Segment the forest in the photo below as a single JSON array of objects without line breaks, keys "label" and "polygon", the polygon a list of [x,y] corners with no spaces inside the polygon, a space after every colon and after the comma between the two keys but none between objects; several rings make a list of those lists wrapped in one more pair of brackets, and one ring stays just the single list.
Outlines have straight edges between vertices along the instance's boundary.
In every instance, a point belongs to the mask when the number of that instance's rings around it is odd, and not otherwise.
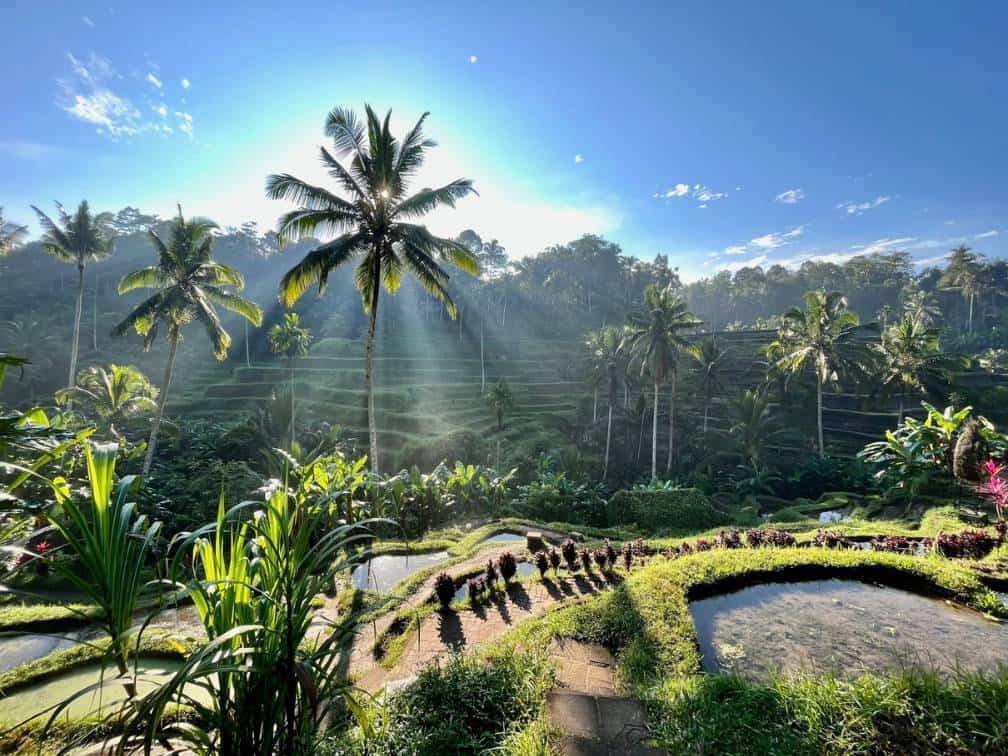
[{"label": "forest", "polygon": [[[292,206],[271,229],[221,226],[183,203],[171,218],[129,207],[102,212],[83,199],[33,207],[42,235],[30,239],[24,219],[0,216],[0,536],[6,555],[0,600],[0,751],[259,753],[998,753],[1008,751],[1008,544],[1008,350],[1008,263],[960,243],[931,268],[902,251],[850,255],[841,261],[744,267],[685,282],[669,255],[638,259],[593,233],[541,250],[512,250],[470,228],[456,202],[476,192],[468,178],[422,189],[412,182],[432,148],[424,116],[400,136],[370,107],[330,111],[318,157],[332,180],[325,188],[283,172],[265,178],[266,197]],[[438,207],[455,212],[461,233],[439,238],[422,223]]]}]

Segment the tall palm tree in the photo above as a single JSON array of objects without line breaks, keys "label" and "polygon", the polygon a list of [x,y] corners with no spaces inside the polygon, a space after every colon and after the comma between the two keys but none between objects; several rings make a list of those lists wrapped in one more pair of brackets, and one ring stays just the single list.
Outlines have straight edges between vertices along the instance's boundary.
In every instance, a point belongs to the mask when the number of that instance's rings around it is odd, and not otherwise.
[{"label": "tall palm tree", "polygon": [[955,358],[941,352],[938,329],[925,326],[913,315],[908,313],[889,329],[883,332],[879,346],[882,358],[882,369],[881,387],[887,394],[896,394],[899,398],[898,424],[902,423],[906,396],[911,393],[924,394],[929,386],[939,382],[947,382],[956,363]]},{"label": "tall palm tree", "polygon": [[615,404],[624,353],[621,330],[607,325],[598,331],[590,333],[587,342],[591,352],[592,363],[598,373],[604,376],[607,393],[607,425],[604,464],[602,479],[606,480],[607,476],[611,445],[613,410]]},{"label": "tall palm tree", "polygon": [[489,407],[496,413],[498,431],[502,431],[504,427],[503,420],[505,412],[513,407],[514,403],[513,393],[505,380],[501,379],[486,395],[486,400]]},{"label": "tall palm tree", "polygon": [[284,313],[284,319],[270,328],[267,335],[269,344],[273,353],[285,356],[288,361],[290,391],[290,441],[292,450],[295,440],[295,360],[308,354],[312,338],[310,330],[301,326],[299,314],[295,312]]},{"label": "tall palm tree", "polygon": [[700,379],[699,389],[703,397],[703,434],[706,439],[708,428],[709,405],[714,393],[723,388],[721,377],[721,371],[729,350],[720,348],[715,337],[707,336],[700,341],[697,346],[697,352],[692,353],[696,361]]},{"label": "tall palm tree", "polygon": [[932,293],[922,290],[916,290],[906,298],[903,308],[903,314],[910,316],[922,326],[926,328],[934,325],[942,316],[941,309],[935,297]]},{"label": "tall palm tree", "polygon": [[675,292],[671,284],[663,290],[652,284],[645,288],[644,297],[645,311],[631,314],[624,342],[629,350],[641,364],[641,374],[649,373],[653,383],[655,395],[653,412],[652,455],[652,479],[657,479],[657,449],[659,402],[661,388],[671,379],[669,454],[666,469],[670,471],[674,444],[676,380],[679,356],[683,352],[695,354],[698,348],[682,335],[682,331],[701,325],[701,321],[686,309],[686,304]]},{"label": "tall palm tree", "polygon": [[27,237],[28,231],[27,227],[5,220],[4,214],[2,205],[0,207],[0,257],[7,255],[14,249]]},{"label": "tall palm tree", "polygon": [[729,431],[736,444],[743,462],[755,468],[760,466],[763,449],[767,441],[780,434],[781,430],[776,425],[770,406],[769,397],[761,390],[745,390],[743,394],[731,402],[736,418]]},{"label": "tall palm tree", "polygon": [[838,383],[840,372],[863,368],[867,354],[864,346],[857,342],[856,335],[860,325],[857,315],[849,310],[846,297],[838,292],[820,290],[805,293],[805,310],[795,307],[786,312],[776,340],[767,347],[767,354],[778,370],[790,376],[797,375],[809,367],[813,368],[816,380],[818,449],[820,457],[825,456],[823,436],[822,407],[822,390],[825,385]]},{"label": "tall palm tree", "polygon": [[982,272],[982,257],[965,245],[960,245],[951,251],[946,268],[939,281],[939,285],[945,288],[958,290],[968,304],[968,310],[967,333],[973,333],[974,310],[976,297],[983,291]]},{"label": "tall palm tree", "polygon": [[163,326],[170,344],[170,351],[143,466],[143,474],[147,475],[151,467],[183,326],[198,320],[204,327],[218,360],[225,359],[231,338],[224,329],[216,310],[217,306],[236,313],[258,327],[263,320],[260,306],[232,292],[244,288],[244,278],[237,270],[212,260],[212,230],[217,227],[212,221],[196,218],[186,221],[179,205],[179,213],[171,227],[169,238],[165,242],[153,229],[147,231],[158,257],[158,264],[134,271],[124,276],[118,286],[119,295],[139,289],[152,289],[155,293],[136,306],[133,311],[113,329],[113,336],[121,336],[131,328],[144,337],[144,348],[149,350],[156,338],[159,328]]},{"label": "tall palm tree", "polygon": [[404,270],[412,273],[432,296],[444,303],[450,317],[456,318],[456,308],[446,288],[450,276],[438,262],[449,262],[474,275],[479,271],[476,257],[470,250],[455,241],[432,235],[425,226],[410,222],[443,205],[454,207],[457,200],[475,192],[469,179],[458,179],[441,187],[407,194],[407,187],[435,143],[422,135],[426,112],[400,142],[390,134],[390,111],[382,122],[370,106],[365,106],[365,125],[351,110],[336,108],[326,117],[325,134],[333,140],[335,156],[324,147],[320,148],[321,160],[343,196],[285,173],[267,178],[266,196],[295,202],[300,206],[280,218],[277,234],[284,242],[311,234],[318,230],[340,234],[336,238],[313,249],[281,279],[280,295],[289,307],[313,284],[323,293],[332,270],[356,259],[354,279],[369,320],[366,348],[366,380],[371,468],[378,471],[378,453],[373,384],[373,356],[380,290],[397,291]]},{"label": "tall palm tree", "polygon": [[32,206],[45,233],[41,241],[43,249],[60,261],[76,265],[78,272],[78,288],[67,387],[74,387],[79,353],[79,340],[84,292],[85,269],[88,261],[97,261],[109,256],[113,250],[113,243],[105,225],[112,218],[108,212],[93,216],[87,201],[82,200],[73,216],[69,215],[61,204],[56,203],[60,219],[59,225],[37,207]]},{"label": "tall palm tree", "polygon": [[114,438],[121,439],[117,426],[121,427],[130,420],[156,410],[157,389],[140,370],[134,367],[109,364],[108,369],[98,366],[93,366],[79,373],[75,387],[57,392],[56,397],[61,404],[67,404],[74,396],[79,397],[85,406]]}]

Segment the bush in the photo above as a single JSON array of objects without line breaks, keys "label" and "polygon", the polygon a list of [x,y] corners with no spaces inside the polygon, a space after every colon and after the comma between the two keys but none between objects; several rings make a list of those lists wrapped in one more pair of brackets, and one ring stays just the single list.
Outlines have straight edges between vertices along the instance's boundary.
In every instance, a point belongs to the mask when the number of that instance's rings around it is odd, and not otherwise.
[{"label": "bush", "polygon": [[705,495],[696,489],[675,489],[666,491],[650,490],[622,490],[613,495],[608,503],[606,515],[609,525],[624,525],[634,523],[643,529],[651,531],[661,529],[684,531],[705,530],[725,523],[725,517],[713,509]]},{"label": "bush", "polygon": [[517,570],[517,562],[513,554],[509,551],[505,551],[498,559],[498,567],[502,578],[504,579],[505,585],[507,585],[515,575]]},{"label": "bush", "polygon": [[455,591],[455,587],[454,580],[446,573],[442,572],[435,578],[435,593],[443,608],[447,609],[450,605],[454,597]]},{"label": "bush", "polygon": [[399,691],[389,694],[384,707],[385,725],[358,743],[327,742],[316,751],[321,754],[367,753],[371,756],[462,754],[485,753],[499,744],[504,736],[518,731],[536,719],[547,692],[554,684],[547,655],[530,651],[525,653],[509,652],[498,654],[484,661],[474,656],[455,656],[444,665],[428,665],[419,674],[416,681]]},{"label": "bush", "polygon": [[462,431],[420,442],[408,442],[402,447],[397,460],[397,468],[408,469],[415,466],[422,470],[429,470],[446,460],[461,460],[474,463],[485,462],[489,459],[489,449],[481,436],[469,431]]}]

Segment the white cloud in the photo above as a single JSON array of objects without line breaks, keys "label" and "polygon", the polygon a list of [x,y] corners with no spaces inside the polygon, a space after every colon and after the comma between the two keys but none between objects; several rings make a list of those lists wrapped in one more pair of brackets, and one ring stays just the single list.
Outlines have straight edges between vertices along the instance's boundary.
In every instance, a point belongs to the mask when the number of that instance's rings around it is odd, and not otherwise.
[{"label": "white cloud", "polygon": [[659,192],[652,195],[656,198],[666,198],[666,199],[685,196],[689,193],[690,189],[689,185],[680,183],[664,192]]},{"label": "white cloud", "polygon": [[697,206],[701,209],[704,209],[708,207],[707,203],[705,202]]},{"label": "white cloud", "polygon": [[184,120],[180,120],[178,124],[178,129],[182,132],[187,134],[191,139],[193,136],[193,126],[191,121]]},{"label": "white cloud", "polygon": [[735,191],[741,191],[743,190],[743,186],[741,185],[739,185],[735,187]]},{"label": "white cloud", "polygon": [[730,246],[724,249],[724,254],[729,255],[738,255],[745,254],[748,249],[748,245],[736,245],[734,246]]},{"label": "white cloud", "polygon": [[728,194],[724,192],[714,192],[704,185],[696,184],[693,190],[692,197],[702,203],[724,199]]},{"label": "white cloud", "polygon": [[726,271],[734,273],[743,268],[752,267],[763,265],[768,262],[768,257],[764,254],[746,260],[742,260],[731,262],[721,264],[718,268],[719,271]]},{"label": "white cloud", "polygon": [[469,64],[473,64],[477,63],[479,59],[477,55],[470,55],[469,58]]},{"label": "white cloud", "polygon": [[184,79],[181,79],[181,85],[183,89],[188,89],[191,85],[190,81],[186,78],[182,78]]},{"label": "white cloud", "polygon": [[149,72],[147,75],[146,80],[154,86],[159,89],[161,89],[163,85],[162,81],[153,74]]},{"label": "white cloud", "polygon": [[95,24],[93,20],[85,15],[80,18],[82,22],[89,27],[94,28]]},{"label": "white cloud", "polygon": [[581,154],[576,154],[574,157],[574,162],[577,164],[581,163],[585,160]]},{"label": "white cloud", "polygon": [[192,115],[187,112],[179,111],[175,111],[173,114],[183,120],[192,123],[193,119]]},{"label": "white cloud", "polygon": [[839,203],[834,208],[843,210],[850,215],[861,215],[866,211],[877,207],[891,200],[892,196],[884,196],[880,195],[873,200],[860,203],[848,202]]},{"label": "white cloud", "polygon": [[999,235],[999,230],[990,230],[988,231],[976,234],[975,237],[977,239],[991,238]]},{"label": "white cloud", "polygon": [[800,201],[805,198],[805,192],[800,188],[786,190],[775,196],[775,201],[786,204],[796,204]]},{"label": "white cloud", "polygon": [[851,256],[862,255],[881,254],[894,251],[900,248],[906,248],[911,243],[916,241],[915,237],[902,237],[898,238],[884,238],[878,239],[865,245],[855,245],[850,248],[854,251]]},{"label": "white cloud", "polygon": [[162,104],[154,109],[163,119],[167,116],[167,110],[166,105]]},{"label": "white cloud", "polygon": [[692,187],[688,184],[684,183],[677,183],[672,187],[663,192],[658,192],[653,195],[654,198],[663,199],[668,199],[684,197],[688,196],[700,203],[699,207],[703,208],[707,206],[707,203],[723,199],[728,196],[726,192],[714,192],[704,185],[695,183]]},{"label": "white cloud", "polygon": [[801,236],[804,232],[805,226],[798,226],[786,232],[772,232],[750,240],[749,244],[762,249],[773,249],[784,245]]},{"label": "white cloud", "polygon": [[134,135],[148,127],[142,121],[140,112],[129,99],[114,92],[108,82],[120,78],[107,59],[92,54],[86,62],[68,54],[73,75],[64,79],[58,79],[57,83],[64,93],[57,105],[78,119],[98,127],[97,133],[117,137]]}]

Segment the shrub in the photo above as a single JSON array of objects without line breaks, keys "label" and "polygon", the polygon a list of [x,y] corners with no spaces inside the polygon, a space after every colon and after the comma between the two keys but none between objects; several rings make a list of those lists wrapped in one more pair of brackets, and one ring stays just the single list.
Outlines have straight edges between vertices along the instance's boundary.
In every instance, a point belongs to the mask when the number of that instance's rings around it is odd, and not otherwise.
[{"label": "shrub", "polygon": [[998,543],[998,539],[983,530],[966,530],[958,534],[948,533],[940,533],[936,539],[937,548],[942,555],[951,558],[965,558],[980,559],[990,553]]},{"label": "shrub", "polygon": [[835,531],[823,530],[819,530],[812,540],[812,544],[817,547],[834,548],[849,547],[853,544],[842,533]]},{"label": "shrub", "polygon": [[604,546],[606,553],[609,570],[614,567],[617,560],[617,554],[608,538],[604,539]]},{"label": "shrub", "polygon": [[546,573],[549,568],[550,564],[549,558],[545,551],[540,551],[535,554],[535,563],[539,571],[541,577],[544,578]]},{"label": "shrub", "polygon": [[556,573],[558,573],[558,570],[561,563],[561,558],[560,554],[556,548],[552,548],[549,553],[549,560],[551,565]]},{"label": "shrub", "polygon": [[631,569],[633,561],[633,548],[630,542],[625,542],[622,548],[622,555],[625,567],[628,571]]},{"label": "shrub", "polygon": [[595,562],[600,571],[607,571],[608,557],[607,551],[603,548],[595,550],[592,555]]},{"label": "shrub", "polygon": [[505,551],[498,559],[498,566],[500,573],[507,585],[516,573],[517,567],[517,562],[513,554],[509,551]]},{"label": "shrub", "polygon": [[576,568],[577,556],[577,548],[576,544],[572,539],[568,538],[561,545],[561,553],[570,571],[574,571]]},{"label": "shrub", "polygon": [[488,560],[485,571],[485,582],[488,590],[493,591],[496,587],[496,582],[498,578],[498,572],[494,565],[492,560]]},{"label": "shrub", "polygon": [[872,545],[875,550],[896,553],[911,553],[915,548],[915,544],[906,537],[897,535],[889,535],[873,539]]},{"label": "shrub", "polygon": [[481,598],[484,588],[483,580],[479,577],[472,577],[467,582],[467,590],[470,602],[470,604],[474,606],[478,604]]},{"label": "shrub", "polygon": [[436,577],[434,586],[436,595],[443,608],[447,609],[450,605],[454,597],[455,591],[455,586],[454,581],[451,576],[443,572]]},{"label": "shrub", "polygon": [[587,572],[591,570],[592,560],[591,552],[584,548],[583,548],[578,551],[578,558],[585,571]]},{"label": "shrub", "polygon": [[792,534],[772,528],[754,528],[746,531],[746,541],[749,547],[756,548],[763,546],[786,547],[791,547],[796,545],[796,539]]},{"label": "shrub", "polygon": [[606,513],[609,526],[635,523],[644,530],[667,529],[681,531],[698,531],[725,524],[725,517],[714,510],[706,496],[697,489],[673,489],[669,490],[622,490],[615,493],[609,500]]},{"label": "shrub", "polygon": [[733,549],[736,548],[740,548],[742,545],[740,534],[736,528],[729,531],[721,530],[718,537],[718,543],[721,547]]}]

